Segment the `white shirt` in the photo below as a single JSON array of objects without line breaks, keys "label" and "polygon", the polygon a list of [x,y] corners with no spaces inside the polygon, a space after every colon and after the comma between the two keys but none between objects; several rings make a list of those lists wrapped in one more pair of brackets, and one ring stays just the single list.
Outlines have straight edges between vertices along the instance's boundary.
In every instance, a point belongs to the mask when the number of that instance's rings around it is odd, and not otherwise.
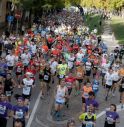
[{"label": "white shirt", "polygon": [[120,69],[120,65],[118,64],[114,64],[112,68],[114,70],[119,70]]},{"label": "white shirt", "polygon": [[24,85],[23,90],[23,94],[25,95],[29,95],[30,94],[33,83],[34,82],[33,79],[27,80],[29,79],[25,78],[23,80]]},{"label": "white shirt", "polygon": [[105,76],[106,84],[110,86],[112,86],[113,82],[113,75],[107,72]]},{"label": "white shirt", "polygon": [[112,75],[113,77],[113,81],[118,81],[119,80],[119,76],[118,71],[116,72],[114,71]]},{"label": "white shirt", "polygon": [[72,66],[73,68],[75,57],[69,57],[68,60],[68,66],[71,70]]},{"label": "white shirt", "polygon": [[7,55],[6,57],[7,65],[10,66],[14,66],[15,60],[15,56],[13,55]]},{"label": "white shirt", "polygon": [[29,47],[31,47],[31,51],[34,55],[37,51],[37,49],[36,45],[32,45]]},{"label": "white shirt", "polygon": [[85,67],[87,71],[90,71],[92,66],[91,62],[86,62],[86,66]]},{"label": "white shirt", "polygon": [[101,68],[102,68],[101,71],[102,69],[102,73],[107,73],[109,66],[109,64],[103,64]]},{"label": "white shirt", "polygon": [[27,64],[26,65],[28,64],[31,57],[32,56],[28,53],[29,54],[23,53],[21,56],[21,57],[23,64]]},{"label": "white shirt", "polygon": [[63,88],[59,85],[57,89],[56,100],[57,102],[64,103],[65,102],[65,98],[64,97],[66,93],[67,87],[65,85]]},{"label": "white shirt", "polygon": [[50,64],[51,72],[52,73],[54,74],[56,71],[58,64],[58,63],[59,62],[55,61]]},{"label": "white shirt", "polygon": [[77,53],[76,58],[77,61],[82,61],[82,59],[84,56],[84,54],[82,53]]}]

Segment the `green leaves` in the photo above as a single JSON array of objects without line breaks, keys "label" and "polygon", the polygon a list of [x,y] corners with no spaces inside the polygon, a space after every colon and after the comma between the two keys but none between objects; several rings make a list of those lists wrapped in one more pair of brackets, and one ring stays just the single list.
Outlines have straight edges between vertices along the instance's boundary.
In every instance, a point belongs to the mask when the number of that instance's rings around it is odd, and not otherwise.
[{"label": "green leaves", "polygon": [[21,5],[23,8],[27,9],[27,10],[32,8],[33,9],[39,10],[40,9],[48,9],[46,10],[54,8],[55,10],[55,8],[59,8],[68,7],[72,5],[79,5],[88,7],[92,7],[94,6],[98,8],[116,9],[122,7],[124,4],[124,0],[12,0],[13,3],[17,5]]}]

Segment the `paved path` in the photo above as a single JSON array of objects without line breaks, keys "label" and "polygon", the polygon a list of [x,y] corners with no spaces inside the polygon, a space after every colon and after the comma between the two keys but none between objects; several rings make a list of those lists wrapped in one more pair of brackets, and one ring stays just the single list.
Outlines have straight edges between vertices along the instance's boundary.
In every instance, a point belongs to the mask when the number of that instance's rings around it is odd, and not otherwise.
[{"label": "paved path", "polygon": [[118,44],[117,40],[116,40],[113,32],[112,31],[111,27],[110,26],[110,22],[112,21],[105,21],[104,28],[103,26],[104,31],[102,36],[102,40],[103,39],[105,44],[108,46],[110,52],[112,50],[117,46],[118,46]]},{"label": "paved path", "polygon": [[[78,122],[78,117],[81,112],[81,95],[77,96],[75,96],[74,97],[73,92],[71,97],[72,99],[70,101],[70,105],[71,105],[69,109],[66,109],[66,107],[64,107],[63,112],[65,115],[63,121],[57,122],[52,120],[51,114],[51,110],[53,106],[54,100],[53,92],[54,90],[54,85],[53,85],[49,96],[44,100],[39,100],[39,104],[35,106],[36,112],[32,117],[33,117],[33,121],[29,124],[31,125],[26,127],[35,127],[33,126],[40,127],[64,127],[66,124],[67,120],[71,117],[75,118],[77,125],[79,126],[82,124]],[[119,105],[119,93],[117,89],[114,97],[113,98],[111,94],[106,103],[105,98],[105,91],[103,87],[101,85],[100,87],[100,91],[96,99],[97,99],[100,105],[99,110],[98,109],[97,114],[99,114],[106,109],[107,106],[108,108],[111,103],[115,103],[115,104]],[[112,50],[118,45],[117,42],[114,37],[110,26],[110,21],[106,22],[105,23],[104,28],[104,32],[102,36],[102,37],[104,41],[107,45],[108,46],[110,51]],[[97,127],[103,127],[104,123],[104,115],[102,115],[102,116],[98,118],[97,123]],[[123,116],[124,111],[120,112],[119,113],[121,117],[121,123],[117,126],[119,127],[123,127],[124,123],[123,120],[124,114]]]}]

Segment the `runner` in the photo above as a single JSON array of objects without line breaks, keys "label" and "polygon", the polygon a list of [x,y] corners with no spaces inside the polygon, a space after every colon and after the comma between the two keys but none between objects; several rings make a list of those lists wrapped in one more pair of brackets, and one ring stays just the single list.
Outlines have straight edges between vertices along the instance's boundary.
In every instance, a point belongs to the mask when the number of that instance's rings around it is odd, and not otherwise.
[{"label": "runner", "polygon": [[68,90],[68,98],[66,98],[66,100],[65,104],[67,107],[68,109],[69,107],[69,102],[70,96],[72,92],[72,90],[75,86],[75,82],[76,80],[74,76],[73,77],[72,73],[69,73],[68,76],[65,77],[66,86]]},{"label": "runner", "polygon": [[92,113],[92,109],[89,109],[86,113],[82,113],[79,117],[79,120],[82,121],[82,127],[95,127],[96,125],[96,114]]},{"label": "runner", "polygon": [[82,93],[82,103],[86,102],[85,101],[85,99],[89,98],[89,94],[92,90],[93,92],[92,87],[90,82],[87,82],[86,85],[83,86]]},{"label": "runner", "polygon": [[23,88],[22,95],[25,100],[25,105],[29,106],[30,101],[29,103],[31,96],[32,88],[34,88],[34,80],[30,78],[30,73],[26,73],[26,78],[23,78],[22,85],[23,83]]},{"label": "runner", "polygon": [[50,65],[48,63],[44,69],[43,81],[44,81],[46,89],[46,93],[48,94],[51,87],[50,86],[51,78],[51,74]]},{"label": "runner", "polygon": [[96,76],[92,83],[92,87],[93,91],[95,94],[96,96],[99,90],[100,83],[99,78],[100,77]]},{"label": "runner", "polygon": [[109,94],[110,91],[112,87],[113,83],[113,73],[112,75],[113,71],[112,69],[109,69],[105,76],[106,83],[104,84],[106,84],[105,89],[106,87],[106,91],[105,100],[107,101]]},{"label": "runner", "polygon": [[68,120],[67,125],[66,127],[77,127],[75,126],[75,122],[72,118],[71,120]]},{"label": "runner", "polygon": [[6,56],[5,60],[6,59],[7,64],[10,74],[12,71],[16,61],[16,57],[14,56],[12,52],[11,52]]},{"label": "runner", "polygon": [[61,114],[62,109],[64,105],[65,101],[68,96],[68,90],[66,86],[65,85],[65,79],[62,79],[60,83],[61,84],[57,86],[56,94],[55,97],[56,95],[55,100],[55,109],[54,118],[57,120],[61,120],[62,115]]},{"label": "runner", "polygon": [[119,86],[120,98],[121,107],[123,110],[124,106],[124,78],[123,76],[119,82],[120,88]]},{"label": "runner", "polygon": [[84,78],[85,80],[85,68],[84,64],[80,63],[76,66],[75,74],[76,76],[76,91],[75,95],[81,94],[80,93],[80,91],[83,84],[82,85]]},{"label": "runner", "polygon": [[98,107],[99,105],[97,101],[96,101],[94,92],[91,91],[91,93],[90,91],[88,95],[90,96],[86,99],[85,99],[83,103],[82,104],[82,111],[84,112],[86,112],[90,109],[88,108],[92,108],[92,111],[94,114],[97,109],[98,111]]},{"label": "runner", "polygon": [[3,127],[7,127],[7,121],[11,115],[12,106],[7,100],[7,98],[5,94],[1,94],[0,97],[0,126]]},{"label": "runner", "polygon": [[4,92],[7,97],[9,102],[11,102],[11,98],[13,93],[13,88],[17,86],[17,85],[14,79],[13,79],[11,74],[9,73],[8,73],[4,81]]},{"label": "runner", "polygon": [[90,59],[88,59],[88,60],[85,64],[86,76],[86,77],[87,82],[90,78],[92,69],[92,62],[91,64]]},{"label": "runner", "polygon": [[57,69],[59,81],[60,83],[61,79],[63,79],[64,78],[68,71],[68,67],[65,60],[62,60],[62,63],[58,65]]},{"label": "runner", "polygon": [[12,110],[13,122],[13,127],[17,119],[18,121],[18,119],[22,122],[23,126],[24,127],[25,127],[25,119],[27,118],[28,119],[29,118],[29,114],[28,109],[25,105],[24,107],[24,99],[22,97],[18,97],[17,100],[17,105],[13,106],[13,110],[12,108],[13,112]]},{"label": "runner", "polygon": [[110,106],[110,110],[106,111],[106,115],[104,127],[116,127],[116,123],[119,123],[119,116],[117,112],[116,111],[116,105],[115,104],[111,104]]},{"label": "runner", "polygon": [[21,80],[24,68],[23,64],[20,59],[19,59],[15,66],[16,66],[16,75],[18,84],[18,88],[21,88],[22,84]]}]

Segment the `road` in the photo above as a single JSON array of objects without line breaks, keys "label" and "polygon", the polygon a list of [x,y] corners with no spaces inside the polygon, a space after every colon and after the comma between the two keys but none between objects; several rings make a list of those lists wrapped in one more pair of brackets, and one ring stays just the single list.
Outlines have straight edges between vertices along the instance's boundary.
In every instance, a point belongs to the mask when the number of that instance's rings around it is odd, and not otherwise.
[{"label": "road", "polygon": [[[64,106],[63,112],[65,116],[64,115],[63,121],[57,122],[53,121],[51,115],[51,111],[53,108],[54,99],[53,94],[54,89],[53,89],[52,88],[50,95],[44,100],[39,100],[39,104],[35,106],[36,110],[35,114],[33,114],[33,119],[29,126],[26,127],[35,127],[33,126],[40,127],[64,127],[66,124],[67,120],[71,118],[75,118],[78,127],[79,126],[82,124],[78,122],[78,117],[81,112],[81,96],[77,96],[75,97],[72,91],[72,96],[70,101],[70,105],[71,105],[69,109],[66,109]],[[96,98],[100,104],[99,109],[97,112],[97,114],[99,114],[103,113],[106,109],[112,103],[119,105],[119,93],[117,88],[116,92],[115,97],[110,96],[107,102],[105,100],[105,90],[101,85],[99,92]],[[109,31],[105,31],[105,35],[104,33],[102,37],[103,37],[104,41],[106,41],[109,48],[109,52],[111,50],[113,50],[113,48],[117,46],[117,42],[113,42],[112,35],[110,28],[109,27]],[[101,115],[97,120],[97,127],[103,127],[104,125],[104,115]],[[118,127],[123,127],[124,123],[123,119],[123,115],[124,111],[122,111],[120,112],[119,113],[121,117],[120,121],[121,120],[120,124],[118,124]],[[124,64],[124,61],[123,62]],[[53,87],[54,88],[54,85]]]},{"label": "road", "polygon": [[[81,124],[78,120],[78,117],[81,112],[81,95],[77,96],[74,96],[72,91],[71,101],[70,99],[70,106],[68,110],[65,106],[62,113],[66,116],[64,116],[62,121],[57,122],[52,120],[51,112],[52,112],[54,101],[54,91],[55,85],[57,81],[56,82],[55,80],[55,84],[51,84],[51,88],[50,93],[48,96],[46,96],[44,100],[41,100],[39,95],[40,91],[40,87],[39,83],[38,76],[35,77],[37,77],[36,82],[36,86],[33,90],[32,92],[31,101],[30,105],[31,115],[28,121],[27,122],[27,127],[63,127],[65,126],[68,119],[73,118],[75,119],[78,126],[82,125]],[[98,101],[100,105],[99,109],[97,112],[97,114],[99,114],[103,111],[112,103],[119,105],[119,93],[117,89],[116,92],[116,96],[114,97],[110,96],[110,97],[106,103],[105,98],[105,91],[103,87],[101,86],[97,97],[96,98]],[[104,35],[103,34],[103,38],[107,43],[106,43],[111,51],[113,46],[111,31],[110,33],[106,31]],[[100,116],[97,121],[97,126],[99,127],[103,127],[104,119],[104,115]],[[124,111],[120,111],[122,112],[119,112],[122,117],[121,118],[121,122],[118,127],[123,127],[124,123],[123,118],[124,114],[123,116]],[[14,91],[14,94],[19,93],[21,94],[22,93],[22,89],[17,89],[17,87]],[[8,123],[7,127],[11,127],[12,125],[12,120],[11,118],[8,122]],[[12,103],[15,104],[16,104],[15,100],[16,99],[12,98]],[[116,46],[117,43],[116,42],[114,46]],[[57,78],[55,79],[57,80]]]}]

